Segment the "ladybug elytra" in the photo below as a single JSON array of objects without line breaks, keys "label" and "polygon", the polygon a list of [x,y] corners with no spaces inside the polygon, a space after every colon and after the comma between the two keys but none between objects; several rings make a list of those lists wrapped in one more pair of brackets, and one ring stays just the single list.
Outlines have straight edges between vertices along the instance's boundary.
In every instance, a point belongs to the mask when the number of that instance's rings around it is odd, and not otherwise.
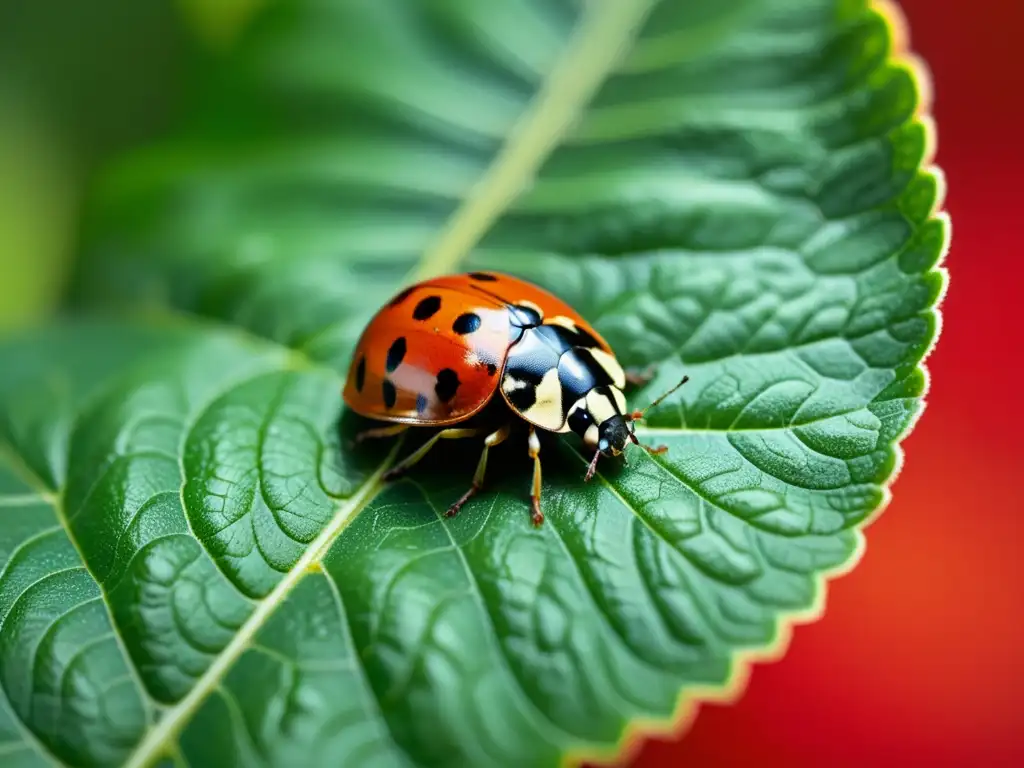
[{"label": "ladybug elytra", "polygon": [[[361,416],[392,423],[360,433],[355,440],[396,435],[412,426],[445,427],[383,476],[391,480],[413,467],[439,440],[484,436],[484,446],[470,489],[447,509],[450,517],[483,486],[489,449],[509,437],[512,416],[519,416],[529,424],[528,448],[534,467],[531,494],[532,521],[537,525],[544,521],[540,506],[541,475],[539,429],[555,433],[574,432],[593,453],[584,480],[592,479],[599,457],[619,456],[630,441],[652,454],[668,449],[643,445],[636,439],[633,424],[644,412],[628,410],[624,391],[627,382],[642,383],[650,376],[626,374],[606,341],[568,304],[533,284],[498,272],[473,272],[426,280],[398,292],[369,322],[356,346],[343,394],[346,405]],[[498,390],[512,414],[497,430],[456,426],[483,411]],[[684,379],[650,405],[655,405],[688,380]]]}]

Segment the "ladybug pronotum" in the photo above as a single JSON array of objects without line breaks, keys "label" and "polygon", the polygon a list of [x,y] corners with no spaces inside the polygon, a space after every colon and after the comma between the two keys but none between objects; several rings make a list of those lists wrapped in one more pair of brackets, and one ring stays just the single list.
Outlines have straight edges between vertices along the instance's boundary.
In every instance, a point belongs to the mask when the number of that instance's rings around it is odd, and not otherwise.
[{"label": "ladybug pronotum", "polygon": [[[355,441],[397,435],[412,426],[444,428],[384,475],[385,480],[398,477],[423,458],[439,439],[483,437],[483,449],[470,489],[450,506],[446,515],[453,516],[483,485],[489,449],[508,438],[512,421],[517,416],[529,424],[528,450],[534,466],[531,494],[532,521],[537,524],[544,522],[540,507],[541,477],[539,429],[557,433],[574,432],[594,454],[584,480],[592,479],[599,457],[621,455],[629,441],[654,454],[666,451],[639,443],[632,425],[644,412],[628,410],[623,392],[627,382],[642,383],[647,377],[626,374],[606,341],[571,307],[542,288],[498,272],[474,272],[427,280],[400,291],[369,322],[356,346],[343,394],[346,405],[360,415],[393,424],[360,432]],[[496,429],[455,425],[466,422],[484,410],[499,390],[507,408],[505,421]],[[685,383],[685,377],[653,405]]]}]

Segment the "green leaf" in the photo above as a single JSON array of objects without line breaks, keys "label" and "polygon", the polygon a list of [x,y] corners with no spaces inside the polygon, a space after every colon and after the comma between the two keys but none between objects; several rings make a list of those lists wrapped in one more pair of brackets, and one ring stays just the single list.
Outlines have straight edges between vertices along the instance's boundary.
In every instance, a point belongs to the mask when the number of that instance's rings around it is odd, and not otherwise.
[{"label": "green leaf", "polygon": [[[0,752],[10,764],[137,765],[542,765],[615,755],[628,734],[680,723],[697,700],[734,695],[748,662],[780,652],[791,624],[820,612],[824,578],[856,563],[865,523],[884,503],[900,457],[898,444],[920,412],[927,379],[921,362],[935,340],[948,231],[913,70],[895,58],[886,19],[858,0],[663,2],[295,0],[265,5],[230,51],[201,71],[189,118],[177,136],[119,164],[96,189],[72,298],[81,315],[0,348]],[[493,452],[486,491],[450,520],[441,513],[467,486],[480,446],[452,444],[400,482],[384,486],[380,474],[411,446],[387,441],[354,450],[347,441],[364,423],[342,409],[339,389],[357,336],[380,303],[412,278],[466,268],[498,268],[533,280],[566,298],[607,337],[627,366],[658,365],[656,379],[631,399],[642,406],[685,371],[692,382],[652,412],[639,435],[670,452],[603,464],[593,483],[581,481],[586,462],[571,439],[544,442],[544,527],[529,524],[526,446],[512,439]]]}]

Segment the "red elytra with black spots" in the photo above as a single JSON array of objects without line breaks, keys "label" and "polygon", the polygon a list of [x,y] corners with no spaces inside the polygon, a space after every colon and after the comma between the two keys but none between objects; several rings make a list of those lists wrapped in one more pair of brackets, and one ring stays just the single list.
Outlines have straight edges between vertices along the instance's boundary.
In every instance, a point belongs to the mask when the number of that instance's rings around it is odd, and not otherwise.
[{"label": "red elytra with black spots", "polygon": [[520,326],[515,324],[514,308],[539,308],[543,317],[568,317],[600,347],[611,354],[611,347],[572,307],[548,292],[528,282],[495,272],[475,272],[427,280],[399,292],[368,323],[357,345],[343,395],[347,405],[360,415],[379,420],[425,426],[449,425],[469,418],[485,407],[499,389],[503,367]]}]

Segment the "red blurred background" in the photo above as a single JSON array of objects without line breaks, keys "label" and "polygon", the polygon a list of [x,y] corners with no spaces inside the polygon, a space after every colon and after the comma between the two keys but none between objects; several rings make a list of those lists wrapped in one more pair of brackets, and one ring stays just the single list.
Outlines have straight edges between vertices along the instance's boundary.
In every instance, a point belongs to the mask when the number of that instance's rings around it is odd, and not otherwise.
[{"label": "red blurred background", "polygon": [[1024,471],[1024,409],[1021,405],[1024,343],[1024,260],[1019,243],[1024,128],[1022,42],[1012,47],[1024,24],[1024,3],[995,0],[901,0],[911,47],[930,67],[938,136],[937,164],[943,169],[948,186],[945,207],[952,219],[952,245],[946,264],[952,277],[943,307],[944,330],[928,364],[933,382],[922,419],[904,443],[906,460],[887,510],[867,529],[867,550],[856,570],[831,582],[823,619],[794,629],[787,654],[780,662],[754,665],[746,692],[735,705],[704,705],[683,741],[650,741],[637,753],[634,768],[674,765],[842,766],[861,765],[1024,766],[1024,708],[1018,698],[1024,685],[1024,588],[1021,584],[1024,505],[1015,473]]}]

